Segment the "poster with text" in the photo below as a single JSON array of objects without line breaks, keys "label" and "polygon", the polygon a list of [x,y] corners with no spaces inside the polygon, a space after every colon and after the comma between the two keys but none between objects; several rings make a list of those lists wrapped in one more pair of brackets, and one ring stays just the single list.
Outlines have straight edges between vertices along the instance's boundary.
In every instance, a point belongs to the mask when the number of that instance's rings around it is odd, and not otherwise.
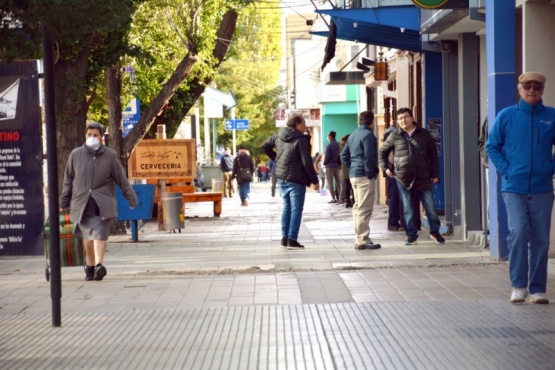
[{"label": "poster with text", "polygon": [[42,149],[37,64],[36,60],[9,63],[0,63],[0,255],[44,255],[43,229],[44,221],[44,207],[42,165]]}]

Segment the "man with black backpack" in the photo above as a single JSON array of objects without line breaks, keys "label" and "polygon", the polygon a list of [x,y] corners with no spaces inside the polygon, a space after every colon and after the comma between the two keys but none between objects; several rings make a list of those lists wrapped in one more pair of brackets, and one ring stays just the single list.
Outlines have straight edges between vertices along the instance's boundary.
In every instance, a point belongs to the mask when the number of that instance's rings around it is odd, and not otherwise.
[{"label": "man with black backpack", "polygon": [[[418,234],[418,226],[415,221],[415,216],[418,211],[414,206],[413,197],[419,195],[429,222],[430,230],[430,237],[438,243],[444,244],[445,240],[439,231],[441,224],[434,207],[433,184],[439,183],[440,172],[439,159],[435,142],[429,131],[418,126],[414,121],[412,111],[408,108],[402,108],[397,111],[398,121],[400,128],[391,132],[383,144],[379,152],[379,158],[382,171],[388,176],[396,180],[403,207],[403,214],[406,226],[407,239],[404,245],[412,245],[417,244]],[[394,169],[390,168],[388,157],[393,150],[394,156]]]}]

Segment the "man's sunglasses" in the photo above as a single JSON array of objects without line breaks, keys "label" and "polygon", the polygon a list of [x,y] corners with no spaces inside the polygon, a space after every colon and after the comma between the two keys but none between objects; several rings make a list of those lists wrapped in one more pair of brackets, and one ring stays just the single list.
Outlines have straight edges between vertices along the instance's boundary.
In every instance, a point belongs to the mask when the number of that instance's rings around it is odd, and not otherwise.
[{"label": "man's sunglasses", "polygon": [[544,85],[536,84],[524,83],[526,84],[521,84],[521,87],[525,90],[527,91],[533,89],[531,90],[538,91],[543,91],[544,87]]}]

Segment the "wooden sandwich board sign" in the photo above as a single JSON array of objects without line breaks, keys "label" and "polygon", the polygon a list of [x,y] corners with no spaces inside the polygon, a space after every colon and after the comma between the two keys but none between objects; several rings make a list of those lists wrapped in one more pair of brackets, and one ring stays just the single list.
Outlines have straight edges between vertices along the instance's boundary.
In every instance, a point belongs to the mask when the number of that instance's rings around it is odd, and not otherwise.
[{"label": "wooden sandwich board sign", "polygon": [[155,178],[159,179],[176,178],[195,178],[196,145],[194,139],[157,139],[155,140],[143,140],[137,145],[132,153],[128,162],[129,174],[130,179],[150,179]]}]

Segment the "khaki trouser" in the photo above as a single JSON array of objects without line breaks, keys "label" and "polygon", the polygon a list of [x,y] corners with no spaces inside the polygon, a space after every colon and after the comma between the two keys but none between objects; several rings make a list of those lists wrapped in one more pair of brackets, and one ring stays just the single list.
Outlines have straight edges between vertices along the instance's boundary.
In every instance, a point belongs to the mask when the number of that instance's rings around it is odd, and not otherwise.
[{"label": "khaki trouser", "polygon": [[372,243],[370,236],[370,221],[373,211],[373,207],[375,200],[375,192],[376,180],[363,177],[355,177],[350,179],[353,189],[355,202],[353,206],[353,219],[355,235],[355,240],[357,245],[363,245]]},{"label": "khaki trouser", "polygon": [[223,192],[224,196],[229,195],[227,196],[232,197],[233,193],[235,192],[233,184],[232,175],[232,171],[228,171],[230,172],[224,172],[223,175]]}]

